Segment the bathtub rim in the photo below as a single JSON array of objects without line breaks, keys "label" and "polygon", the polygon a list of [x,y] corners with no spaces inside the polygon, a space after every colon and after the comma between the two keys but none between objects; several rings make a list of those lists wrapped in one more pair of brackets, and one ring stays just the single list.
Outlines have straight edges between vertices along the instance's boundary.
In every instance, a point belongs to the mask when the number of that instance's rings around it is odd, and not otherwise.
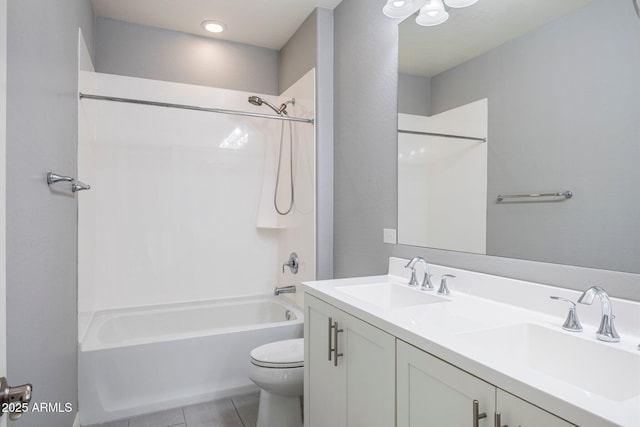
[{"label": "bathtub rim", "polygon": [[[88,318],[84,332],[78,340],[78,352],[84,352],[99,351],[162,342],[173,341],[252,330],[266,329],[274,327],[304,323],[304,313],[302,308],[297,305],[293,299],[268,294],[255,295],[173,303],[115,309],[100,310],[89,313],[78,313]],[[183,308],[195,309],[215,305],[234,305],[246,302],[255,302],[264,301],[276,303],[291,311],[296,316],[295,320],[267,323],[255,323],[246,325],[223,328],[207,329],[192,332],[178,333],[134,339],[121,342],[104,344],[96,336],[103,324],[116,317],[143,312],[151,312],[158,313],[170,311],[177,311]]]}]

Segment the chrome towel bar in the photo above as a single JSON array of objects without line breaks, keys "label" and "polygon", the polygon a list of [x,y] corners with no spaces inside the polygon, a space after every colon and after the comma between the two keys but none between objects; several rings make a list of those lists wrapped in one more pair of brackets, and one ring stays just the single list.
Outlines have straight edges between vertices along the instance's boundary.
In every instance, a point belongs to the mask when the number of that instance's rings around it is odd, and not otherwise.
[{"label": "chrome towel bar", "polygon": [[550,197],[563,197],[566,199],[573,197],[573,191],[563,191],[565,192],[545,193],[518,194],[514,195],[498,195],[496,201],[501,202],[508,198],[527,198]]},{"label": "chrome towel bar", "polygon": [[400,129],[396,132],[401,133],[415,135],[420,135],[441,137],[448,138],[477,141],[482,142],[487,142],[487,138],[481,137],[464,136],[462,135],[448,134],[429,132],[418,131],[406,130],[402,130]]},{"label": "chrome towel bar", "polygon": [[47,184],[50,185],[60,182],[71,182],[71,189],[74,193],[78,191],[87,190],[91,189],[90,185],[84,183],[75,179],[75,178],[68,176],[60,175],[53,172],[47,172]]}]

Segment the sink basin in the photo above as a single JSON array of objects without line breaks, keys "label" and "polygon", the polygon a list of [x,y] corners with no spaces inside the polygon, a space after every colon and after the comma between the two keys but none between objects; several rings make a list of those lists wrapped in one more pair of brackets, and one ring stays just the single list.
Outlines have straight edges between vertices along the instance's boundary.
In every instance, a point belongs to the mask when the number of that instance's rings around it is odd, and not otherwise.
[{"label": "sink basin", "polygon": [[346,286],[336,287],[335,289],[368,303],[385,308],[393,308],[445,302],[449,301],[448,299],[433,295],[434,290],[430,293],[403,285],[391,283],[381,283],[377,284],[373,284]]},{"label": "sink basin", "polygon": [[557,331],[533,324],[520,324],[505,327],[460,334],[458,336],[468,344],[479,348],[483,352],[500,359],[521,365],[526,368],[545,374],[579,387],[586,391],[614,401],[623,401],[640,395],[640,355],[616,348],[614,344],[608,344],[591,341],[561,331]]}]

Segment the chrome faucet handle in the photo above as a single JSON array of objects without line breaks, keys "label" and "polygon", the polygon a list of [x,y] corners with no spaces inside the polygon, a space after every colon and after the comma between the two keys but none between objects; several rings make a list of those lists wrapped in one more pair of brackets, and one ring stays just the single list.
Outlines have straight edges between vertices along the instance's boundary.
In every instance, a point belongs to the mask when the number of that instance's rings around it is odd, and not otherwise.
[{"label": "chrome faucet handle", "polygon": [[287,262],[282,265],[282,271],[283,275],[285,272],[285,267],[289,267],[292,274],[297,274],[299,267],[299,260],[297,254],[294,252],[292,252]]},{"label": "chrome faucet handle", "polygon": [[567,302],[570,306],[569,311],[566,319],[562,327],[564,330],[575,332],[579,332],[583,330],[583,328],[578,318],[577,313],[577,306],[575,302],[571,300],[562,297],[554,296],[550,296],[550,298],[555,300]]},{"label": "chrome faucet handle", "polygon": [[408,284],[409,287],[417,287],[419,286],[419,282],[417,280],[416,273],[415,264],[421,260],[424,260],[420,257],[414,257],[406,264],[404,268],[407,268],[411,269],[411,276],[409,281]]},{"label": "chrome faucet handle", "polygon": [[596,333],[597,339],[607,342],[620,342],[620,337],[615,328],[613,320],[615,317],[613,314],[610,298],[604,289],[598,286],[592,286],[583,293],[578,300],[578,303],[589,305],[591,305],[596,296],[600,298],[602,310],[602,318],[599,328]]},{"label": "chrome faucet handle", "polygon": [[410,268],[411,270],[411,276],[409,281],[408,284],[409,287],[418,287],[419,283],[417,282],[416,273],[415,267],[408,265],[406,265],[405,268]]},{"label": "chrome faucet handle", "polygon": [[450,291],[447,285],[447,279],[449,278],[453,279],[457,276],[450,274],[444,274],[441,278],[440,286],[437,292],[438,294],[443,295],[450,295]]}]

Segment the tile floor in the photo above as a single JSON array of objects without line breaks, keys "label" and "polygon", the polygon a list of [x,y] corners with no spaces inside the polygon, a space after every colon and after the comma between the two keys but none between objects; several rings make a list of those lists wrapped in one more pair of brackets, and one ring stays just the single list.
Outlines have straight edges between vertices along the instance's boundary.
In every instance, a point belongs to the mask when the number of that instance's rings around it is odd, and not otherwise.
[{"label": "tile floor", "polygon": [[90,427],[221,427],[255,427],[257,417],[259,392],[249,394],[175,409],[168,410],[108,423],[95,425]]}]

